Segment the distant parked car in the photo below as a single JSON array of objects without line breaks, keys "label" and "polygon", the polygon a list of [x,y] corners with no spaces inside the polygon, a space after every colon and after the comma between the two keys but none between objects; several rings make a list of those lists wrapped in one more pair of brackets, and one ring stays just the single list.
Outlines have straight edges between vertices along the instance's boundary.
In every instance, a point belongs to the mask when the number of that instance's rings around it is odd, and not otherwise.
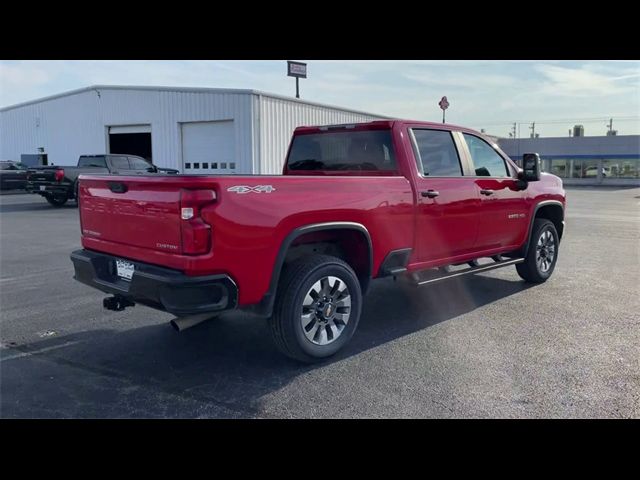
[{"label": "distant parked car", "polygon": [[27,191],[41,195],[53,206],[62,206],[70,199],[77,199],[78,187],[78,178],[80,174],[100,174],[123,175],[156,174],[176,174],[180,172],[175,169],[157,167],[141,157],[122,154],[102,154],[98,155],[81,155],[76,166],[42,166],[29,168],[27,172]]},{"label": "distant parked car", "polygon": [[0,161],[0,190],[6,190],[25,189],[27,181],[27,167],[20,162],[10,161]]}]

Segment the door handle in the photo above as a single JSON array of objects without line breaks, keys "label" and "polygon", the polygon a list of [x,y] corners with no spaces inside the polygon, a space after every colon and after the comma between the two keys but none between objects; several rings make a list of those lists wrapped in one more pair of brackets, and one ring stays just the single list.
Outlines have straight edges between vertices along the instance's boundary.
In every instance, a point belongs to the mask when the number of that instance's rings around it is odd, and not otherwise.
[{"label": "door handle", "polygon": [[430,190],[420,192],[422,197],[434,198],[438,196],[439,196],[439,192],[434,190]]},{"label": "door handle", "polygon": [[128,189],[126,184],[118,182],[108,182],[108,185],[111,191],[115,193],[126,193]]},{"label": "door handle", "polygon": [[489,189],[481,189],[480,192],[483,196],[484,195],[488,196],[493,195],[494,191],[495,190]]}]

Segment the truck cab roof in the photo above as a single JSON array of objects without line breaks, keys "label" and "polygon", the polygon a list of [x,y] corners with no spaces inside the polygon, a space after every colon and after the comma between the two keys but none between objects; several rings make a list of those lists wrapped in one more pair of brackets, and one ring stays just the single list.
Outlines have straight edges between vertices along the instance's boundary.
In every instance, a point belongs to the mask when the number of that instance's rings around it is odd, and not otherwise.
[{"label": "truck cab roof", "polygon": [[358,122],[342,124],[336,124],[317,126],[301,126],[296,128],[294,132],[297,134],[316,133],[324,131],[348,129],[363,130],[390,129],[396,126],[408,125],[429,128],[442,129],[454,131],[461,131],[473,133],[484,137],[485,135],[472,129],[457,125],[451,124],[416,120],[402,119],[393,119],[389,120],[375,120],[368,122]]}]

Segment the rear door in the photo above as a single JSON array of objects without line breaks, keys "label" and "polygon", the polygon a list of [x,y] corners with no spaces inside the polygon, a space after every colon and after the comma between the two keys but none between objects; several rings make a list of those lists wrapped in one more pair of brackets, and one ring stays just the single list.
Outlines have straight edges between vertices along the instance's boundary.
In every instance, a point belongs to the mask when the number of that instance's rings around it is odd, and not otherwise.
[{"label": "rear door", "polygon": [[518,191],[516,187],[516,173],[497,150],[481,137],[468,133],[464,133],[466,153],[470,159],[471,167],[475,172],[474,182],[477,193],[481,199],[479,211],[482,217],[479,227],[476,249],[481,250],[515,246],[523,239],[529,224],[524,191]]},{"label": "rear door", "polygon": [[416,184],[418,192],[417,217],[417,245],[419,262],[446,263],[447,259],[472,253],[475,246],[479,220],[478,207],[480,202],[474,179],[464,175],[457,137],[449,130],[429,129],[416,127],[410,129],[410,137],[412,141],[414,154],[418,169]]}]

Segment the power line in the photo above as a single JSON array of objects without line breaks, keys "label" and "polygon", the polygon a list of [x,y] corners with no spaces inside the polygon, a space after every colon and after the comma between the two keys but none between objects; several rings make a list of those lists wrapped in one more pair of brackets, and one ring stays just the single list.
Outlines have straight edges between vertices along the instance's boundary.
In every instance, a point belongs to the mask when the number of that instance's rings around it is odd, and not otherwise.
[{"label": "power line", "polygon": [[[588,117],[566,119],[544,120],[536,120],[536,123],[541,124],[559,124],[569,122],[605,121],[613,118],[617,121],[630,120],[640,120],[640,116],[624,116],[608,115],[610,116],[596,117]],[[503,122],[473,122],[475,123],[489,126],[502,125],[513,125],[514,123],[521,124],[531,124],[531,121],[521,121],[517,122],[511,121],[505,121]]]}]

